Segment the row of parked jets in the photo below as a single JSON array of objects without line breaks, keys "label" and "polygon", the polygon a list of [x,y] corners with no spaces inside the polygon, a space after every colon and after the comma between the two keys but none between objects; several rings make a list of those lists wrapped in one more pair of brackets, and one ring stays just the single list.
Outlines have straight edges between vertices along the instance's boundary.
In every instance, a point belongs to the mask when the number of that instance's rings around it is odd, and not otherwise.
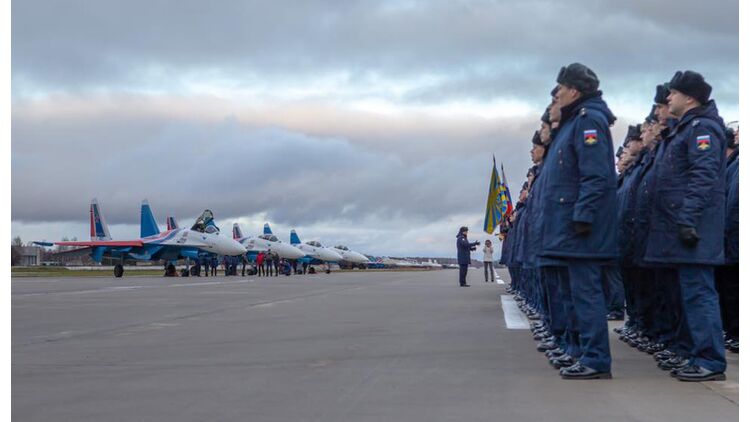
[{"label": "row of parked jets", "polygon": [[96,262],[100,264],[105,257],[115,260],[114,271],[115,277],[123,277],[125,263],[135,261],[175,261],[181,259],[199,260],[205,258],[224,256],[244,256],[253,261],[259,253],[271,251],[281,258],[311,264],[348,262],[363,267],[371,261],[365,256],[342,245],[327,247],[316,241],[302,242],[294,229],[290,231],[290,243],[283,242],[271,232],[270,224],[265,223],[262,236],[243,236],[239,224],[234,223],[231,238],[222,234],[214,222],[213,212],[205,209],[191,228],[179,228],[174,217],[167,217],[167,227],[165,231],[160,230],[147,199],[141,203],[140,238],[132,240],[113,240],[97,199],[92,199],[90,206],[90,241],[34,242],[43,246],[51,246],[56,245],[75,248],[62,253],[69,254],[87,254]]}]

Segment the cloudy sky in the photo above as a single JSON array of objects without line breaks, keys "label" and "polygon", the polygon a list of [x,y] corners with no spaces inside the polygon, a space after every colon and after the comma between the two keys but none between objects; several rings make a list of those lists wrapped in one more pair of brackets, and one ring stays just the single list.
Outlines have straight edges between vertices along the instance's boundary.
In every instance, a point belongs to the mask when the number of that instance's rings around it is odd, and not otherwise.
[{"label": "cloudy sky", "polygon": [[560,66],[579,61],[597,71],[604,95],[618,119],[612,132],[619,143],[628,125],[641,120],[649,112],[655,85],[670,79],[675,70],[691,69],[703,73],[727,122],[738,118],[738,1],[540,1],[262,1],[132,0],[128,1],[26,0],[12,4],[12,235],[28,240],[88,237],[88,201],[97,196],[115,237],[137,237],[140,200],[148,198],[162,227],[167,214],[188,225],[205,207],[213,210],[223,231],[238,220],[247,234],[258,233],[266,220],[285,238],[293,226],[304,239],[346,244],[364,253],[397,256],[454,256],[454,234],[460,225],[469,225],[479,239],[493,154],[503,163],[515,197],[529,165],[530,142]]}]

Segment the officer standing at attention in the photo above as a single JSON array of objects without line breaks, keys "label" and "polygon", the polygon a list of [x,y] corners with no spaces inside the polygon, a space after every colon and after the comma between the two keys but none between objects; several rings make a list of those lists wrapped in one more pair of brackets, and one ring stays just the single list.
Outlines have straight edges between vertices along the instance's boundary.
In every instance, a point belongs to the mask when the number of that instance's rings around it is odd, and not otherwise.
[{"label": "officer standing at attention", "polygon": [[724,125],[713,100],[709,100],[711,87],[700,74],[690,71],[676,73],[669,84],[669,112],[680,120],[664,140],[662,155],[655,165],[655,186],[654,205],[650,215],[650,227],[644,260],[669,267],[669,271],[679,284],[685,321],[692,341],[688,365],[672,370],[672,375],[682,381],[724,380],[726,364],[718,296],[714,286],[714,266],[724,264],[724,235],[723,231],[725,216],[725,152]]},{"label": "officer standing at attention", "polygon": [[544,206],[540,258],[556,260],[569,274],[561,281],[569,285],[575,315],[579,323],[580,359],[573,365],[559,371],[563,379],[582,379],[611,378],[611,359],[608,339],[607,312],[602,282],[602,266],[617,257],[616,228],[611,219],[616,213],[616,175],[614,165],[614,150],[609,128],[616,119],[602,98],[598,78],[592,70],[578,62],[560,69],[557,79],[556,103],[561,107],[560,127],[550,148],[542,171],[551,175],[541,195]]},{"label": "officer standing at attention", "polygon": [[726,202],[725,251],[726,264],[716,268],[716,286],[719,296],[723,326],[725,333],[725,344],[728,350],[735,353],[739,353],[739,127],[737,132],[728,128],[726,133],[727,141]]},{"label": "officer standing at attention", "polygon": [[470,243],[467,238],[468,232],[468,227],[462,226],[456,236],[457,240],[456,242],[457,250],[457,259],[459,267],[459,283],[461,287],[470,287],[470,285],[466,283],[466,277],[469,265],[471,260],[470,255],[471,251],[475,250],[480,243],[479,241],[472,242]]}]

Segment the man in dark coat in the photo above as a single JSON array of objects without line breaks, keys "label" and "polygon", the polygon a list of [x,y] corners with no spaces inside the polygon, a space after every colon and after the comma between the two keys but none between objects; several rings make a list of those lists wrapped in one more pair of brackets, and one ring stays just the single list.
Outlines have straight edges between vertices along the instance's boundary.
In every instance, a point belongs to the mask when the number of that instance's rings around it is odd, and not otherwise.
[{"label": "man in dark coat", "polygon": [[724,263],[724,232],[715,228],[725,226],[725,153],[724,124],[713,101],[709,99],[712,87],[695,71],[676,72],[670,83],[669,111],[680,120],[663,142],[662,158],[654,164],[654,206],[650,215],[650,226],[644,260],[670,268],[679,283],[685,321],[692,343],[687,366],[673,369],[673,375],[683,381],[725,380],[726,362],[718,297],[714,285],[714,267]]},{"label": "man in dark coat", "polygon": [[728,128],[726,135],[728,146],[727,150],[726,197],[725,251],[725,264],[716,268],[716,286],[719,296],[723,326],[726,333],[726,345],[729,350],[735,353],[739,353],[739,143],[739,134]]},{"label": "man in dark coat", "polygon": [[456,235],[457,241],[456,240],[457,252],[457,259],[459,267],[459,283],[461,287],[470,287],[470,285],[466,283],[466,277],[471,258],[470,253],[477,248],[475,247],[481,243],[477,241],[473,242],[469,242],[467,238],[468,232],[468,227],[463,226],[459,230],[458,234]]},{"label": "man in dark coat", "polygon": [[557,79],[558,85],[556,100],[561,108],[560,128],[551,145],[542,171],[555,176],[549,178],[541,198],[544,218],[540,256],[557,260],[567,269],[568,276],[561,281],[569,284],[574,311],[579,322],[581,355],[577,363],[560,371],[563,379],[611,378],[611,359],[608,339],[605,300],[602,283],[602,266],[617,257],[616,228],[610,221],[616,213],[616,176],[613,159],[614,151],[609,127],[616,119],[602,98],[598,78],[592,70],[577,62],[561,69]]}]

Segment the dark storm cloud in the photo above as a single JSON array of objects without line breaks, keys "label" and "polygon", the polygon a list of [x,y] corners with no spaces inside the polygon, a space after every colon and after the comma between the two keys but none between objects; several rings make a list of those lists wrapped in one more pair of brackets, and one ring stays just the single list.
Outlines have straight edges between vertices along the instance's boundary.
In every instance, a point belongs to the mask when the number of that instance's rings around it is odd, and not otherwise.
[{"label": "dark storm cloud", "polygon": [[[486,98],[488,93],[529,98],[530,92],[520,88],[538,85],[540,93],[548,89],[560,65],[576,60],[589,63],[612,91],[632,89],[632,81],[642,81],[644,87],[669,78],[675,69],[693,68],[709,74],[716,82],[729,80],[735,87],[738,73],[738,2],[728,1],[597,1],[556,2],[548,1],[380,2],[358,1],[329,3],[321,1],[287,3],[218,1],[209,3],[198,1],[28,1],[13,4],[13,63],[14,89],[32,86],[61,90],[138,87],[146,79],[157,77],[166,80],[178,73],[192,71],[242,80],[242,75],[254,75],[269,81],[315,78],[328,72],[346,72],[354,85],[375,75],[404,81],[426,75],[438,77],[439,81],[407,94],[406,99],[430,101],[454,98]],[[716,93],[737,102],[729,87]]]},{"label": "dark storm cloud", "polygon": [[[458,160],[450,148],[434,154],[422,154],[419,149],[376,149],[365,141],[317,137],[273,127],[260,127],[241,123],[231,118],[216,122],[193,120],[124,118],[112,115],[96,115],[83,118],[47,119],[40,125],[38,119],[16,115],[13,121],[13,138],[24,140],[12,144],[12,220],[20,222],[84,221],[90,197],[97,196],[105,203],[110,223],[138,223],[137,207],[141,199],[149,198],[154,208],[175,213],[178,218],[189,218],[200,213],[199,207],[213,208],[219,218],[234,218],[265,212],[271,220],[290,225],[303,225],[330,220],[355,221],[373,219],[382,222],[429,222],[451,215],[474,212],[483,201],[484,183],[490,168],[486,149],[470,149]],[[481,181],[472,189],[467,189],[467,180]]]},{"label": "dark storm cloud", "polygon": [[600,77],[605,96],[619,119],[613,131],[620,142],[625,128],[648,112],[655,84],[668,80],[676,69],[700,70],[712,85],[721,110],[738,108],[738,3],[730,1],[462,1],[323,1],[283,2],[214,0],[49,1],[29,0],[14,3],[12,10],[12,225],[22,229],[85,225],[89,199],[99,197],[111,224],[136,225],[140,199],[149,198],[161,222],[167,213],[188,221],[209,207],[223,220],[262,215],[275,223],[357,246],[379,245],[380,252],[453,254],[451,241],[457,225],[481,225],[492,153],[504,162],[515,199],[529,164],[529,142],[560,66],[576,60],[590,65]]}]

